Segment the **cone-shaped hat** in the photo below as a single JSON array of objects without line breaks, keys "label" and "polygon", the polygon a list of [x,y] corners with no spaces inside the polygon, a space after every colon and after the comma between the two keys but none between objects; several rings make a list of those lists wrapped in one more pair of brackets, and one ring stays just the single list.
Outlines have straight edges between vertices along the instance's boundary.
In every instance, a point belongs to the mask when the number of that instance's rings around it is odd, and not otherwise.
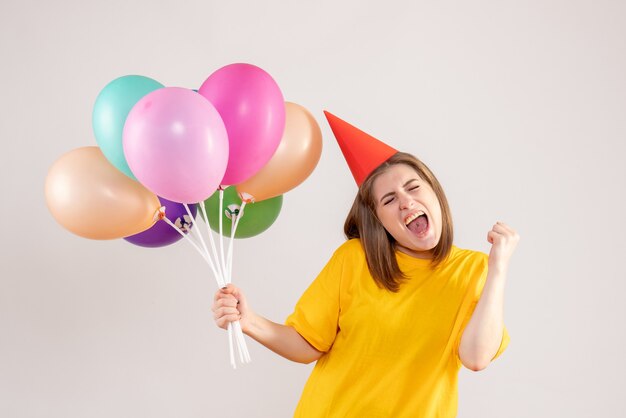
[{"label": "cone-shaped hat", "polygon": [[326,111],[323,111],[325,115],[349,167],[358,186],[360,186],[368,175],[381,164],[397,152],[399,152],[393,148]]}]

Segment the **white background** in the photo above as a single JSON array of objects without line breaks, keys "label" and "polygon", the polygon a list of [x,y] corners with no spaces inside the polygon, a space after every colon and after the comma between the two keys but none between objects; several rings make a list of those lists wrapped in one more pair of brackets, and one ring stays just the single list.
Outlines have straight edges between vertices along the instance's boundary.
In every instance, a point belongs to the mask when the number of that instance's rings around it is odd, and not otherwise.
[{"label": "white background", "polygon": [[59,156],[80,146],[95,145],[90,116],[96,95],[109,81],[126,74],[147,75],[169,86],[197,88],[212,71],[232,62],[249,62],[264,68],[276,79],[286,99],[311,109],[323,129],[324,149],[318,168],[306,182],[286,195],[279,220],[263,235],[236,243],[235,277],[256,311],[281,323],[342,239],[342,226],[356,188],[323,115],[324,108],[397,148],[416,154],[433,169],[446,190],[455,220],[456,246],[489,252],[486,234],[497,219],[517,228],[522,238],[511,265],[506,298],[506,320],[513,341],[505,354],[482,373],[460,371],[460,417],[618,417],[626,414],[623,402],[626,279],[620,260],[624,255],[626,100],[626,3],[620,0],[420,1],[207,1],[169,2],[111,0],[104,2],[66,1],[0,1],[0,168],[2,232],[0,258],[0,417],[289,417],[312,367],[286,361],[248,339],[253,363],[235,371],[229,367],[226,333],[214,326],[210,306],[216,283],[200,257],[184,242],[161,249],[144,249],[120,240],[101,242],[78,238],[57,225],[45,206],[43,187],[48,169]]}]

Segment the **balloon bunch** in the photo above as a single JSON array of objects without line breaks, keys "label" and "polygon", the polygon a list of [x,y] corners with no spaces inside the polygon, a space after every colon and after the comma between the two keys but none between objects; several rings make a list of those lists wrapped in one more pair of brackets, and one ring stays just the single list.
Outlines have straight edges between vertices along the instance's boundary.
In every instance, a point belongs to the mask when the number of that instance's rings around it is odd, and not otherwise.
[{"label": "balloon bunch", "polygon": [[[91,239],[124,239],[133,244],[146,247],[163,247],[184,238],[207,262],[219,287],[231,282],[234,239],[254,236],[264,231],[276,220],[282,206],[283,194],[297,186],[309,176],[319,161],[322,146],[321,131],[313,116],[302,106],[284,101],[282,93],[273,78],[259,67],[249,64],[237,63],[220,68],[209,76],[197,90],[165,86],[147,77],[135,75],[124,76],[110,82],[98,95],[93,112],[93,129],[99,147],[92,146],[75,149],[60,157],[49,170],[45,188],[47,205],[57,222],[74,234]],[[237,342],[240,361],[246,364],[250,359],[239,321],[229,324],[230,363],[236,368],[232,339]],[[206,224],[211,252],[195,224],[198,211]],[[219,252],[211,231],[219,233]],[[224,236],[231,237],[226,251]]]}]

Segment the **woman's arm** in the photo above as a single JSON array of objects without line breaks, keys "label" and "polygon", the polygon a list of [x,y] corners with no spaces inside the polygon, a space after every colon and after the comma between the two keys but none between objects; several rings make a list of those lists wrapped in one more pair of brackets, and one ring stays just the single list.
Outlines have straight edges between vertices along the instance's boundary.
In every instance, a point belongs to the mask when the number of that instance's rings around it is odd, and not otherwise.
[{"label": "woman's arm", "polygon": [[227,329],[228,323],[239,319],[243,332],[274,352],[292,361],[303,363],[309,363],[320,358],[323,353],[319,351],[309,344],[294,328],[273,322],[255,313],[249,308],[245,296],[238,288],[230,284],[224,289],[220,289],[215,296],[213,308],[215,322],[221,328]]},{"label": "woman's arm", "polygon": [[463,365],[470,370],[479,371],[487,367],[495,355],[501,343],[503,335],[504,290],[509,262],[519,240],[519,235],[511,228],[502,222],[497,222],[488,234],[488,240],[492,245],[489,257],[487,278],[480,298],[462,336],[459,348],[459,356]]}]

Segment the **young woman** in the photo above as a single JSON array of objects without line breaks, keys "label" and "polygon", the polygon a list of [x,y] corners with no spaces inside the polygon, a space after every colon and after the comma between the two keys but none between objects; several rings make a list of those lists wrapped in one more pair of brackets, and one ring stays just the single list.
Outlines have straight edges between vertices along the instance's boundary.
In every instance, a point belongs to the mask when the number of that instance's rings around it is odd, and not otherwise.
[{"label": "young woman", "polygon": [[497,222],[486,237],[492,245],[490,255],[454,247],[450,210],[443,190],[432,172],[413,155],[398,152],[327,112],[328,119],[360,188],[343,228],[348,240],[337,249],[323,270],[302,296],[283,326],[252,312],[241,289],[231,285],[217,292],[213,308],[216,325],[226,329],[229,322],[239,319],[246,334],[285,358],[301,363],[318,362],[307,382],[295,413],[295,417],[455,417],[457,412],[457,377],[461,364],[473,371],[482,370],[506,348],[509,338],[503,323],[503,295],[509,261],[519,239],[518,233],[503,223]]}]

